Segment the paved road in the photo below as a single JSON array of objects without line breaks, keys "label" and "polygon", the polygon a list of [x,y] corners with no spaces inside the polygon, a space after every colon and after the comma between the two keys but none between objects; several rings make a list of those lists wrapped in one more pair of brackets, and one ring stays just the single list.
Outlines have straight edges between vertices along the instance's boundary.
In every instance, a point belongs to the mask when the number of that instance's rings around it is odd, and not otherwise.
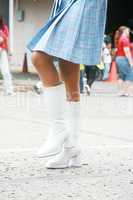
[{"label": "paved road", "polygon": [[93,88],[91,97],[83,95],[81,99],[81,134],[80,139],[83,150],[82,159],[83,167],[78,169],[56,170],[46,170],[44,167],[46,160],[44,159],[38,159],[35,154],[36,150],[46,138],[48,125],[46,118],[46,110],[43,97],[35,94],[31,91],[24,93],[18,93],[13,97],[8,97],[0,96],[0,200],[7,200],[13,199],[18,200],[50,200],[54,199],[59,200],[66,200],[70,199],[75,200],[133,200],[133,125],[133,98],[120,98],[116,96],[117,88],[113,85],[100,83],[96,83]]}]

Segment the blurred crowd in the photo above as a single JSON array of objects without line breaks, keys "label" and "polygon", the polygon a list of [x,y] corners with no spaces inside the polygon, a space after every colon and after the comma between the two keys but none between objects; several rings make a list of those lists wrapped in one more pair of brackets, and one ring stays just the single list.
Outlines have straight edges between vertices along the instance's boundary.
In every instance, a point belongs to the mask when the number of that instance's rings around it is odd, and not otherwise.
[{"label": "blurred crowd", "polygon": [[86,92],[89,96],[90,95],[92,86],[95,80],[102,81],[108,81],[110,76],[112,72],[111,69],[114,63],[116,68],[117,73],[117,77],[119,89],[118,96],[132,96],[133,92],[133,43],[131,38],[132,34],[132,32],[129,27],[123,26],[122,26],[118,28],[114,34],[106,35],[105,34],[104,41],[101,52],[101,63],[95,66],[91,66],[81,65],[80,68],[80,90],[81,94]]}]

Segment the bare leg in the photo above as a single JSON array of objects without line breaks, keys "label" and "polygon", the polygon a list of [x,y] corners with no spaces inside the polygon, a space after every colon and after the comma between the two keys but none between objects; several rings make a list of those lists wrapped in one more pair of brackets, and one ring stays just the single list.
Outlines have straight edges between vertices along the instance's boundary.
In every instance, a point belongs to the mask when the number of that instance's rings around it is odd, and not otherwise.
[{"label": "bare leg", "polygon": [[119,88],[118,96],[123,96],[124,94],[124,88],[125,82],[121,79],[119,79],[118,82],[118,90]]},{"label": "bare leg", "polygon": [[75,158],[73,165],[77,165],[78,156],[80,151],[77,145],[77,133],[79,129],[78,127],[79,123],[79,114],[80,106],[79,108],[80,92],[79,82],[80,78],[80,73],[79,66],[75,64],[65,61],[61,60],[60,62],[61,76],[65,83],[67,94],[68,99],[70,102],[69,106],[70,110],[70,119],[72,127],[71,130],[71,136],[66,129],[66,123],[64,117],[65,115],[64,110],[65,104],[63,88],[60,84],[59,86],[60,80],[58,73],[53,64],[53,58],[45,54],[38,52],[34,52],[32,56],[33,64],[35,65],[38,72],[41,80],[42,80],[45,87],[45,97],[47,101],[47,106],[49,114],[49,118],[51,123],[50,127],[52,128],[49,135],[48,139],[44,145],[39,149],[38,154],[39,157],[48,157],[53,156],[60,153],[65,146],[64,151],[61,157],[59,157],[56,161],[54,160],[46,165],[49,167],[57,168],[55,167],[61,167],[63,161],[64,167],[68,167],[71,159]]},{"label": "bare leg", "polygon": [[41,52],[35,51],[34,53],[33,51],[32,57],[32,61],[35,66],[44,85],[44,86],[49,87],[58,85],[60,83],[60,79],[59,78],[58,73],[53,63],[53,58],[50,56],[46,54]]},{"label": "bare leg", "polygon": [[68,120],[67,118],[69,125],[68,123],[69,131],[69,137],[65,144],[64,145],[65,148],[70,148],[74,147],[76,149],[80,147],[79,143],[80,125],[80,68],[78,64],[74,64],[70,62],[61,60],[60,63],[60,68],[62,77],[65,83],[67,94],[67,106]]},{"label": "bare leg", "polygon": [[80,102],[79,104],[80,98],[80,89],[79,85],[80,77],[80,70],[79,65],[66,61],[62,60],[60,60],[60,66],[61,76],[65,84],[66,89],[67,93],[67,100],[68,100],[66,104],[67,108],[67,111],[68,115],[67,120],[69,123],[67,127],[65,128],[68,129],[69,134],[67,140],[65,140],[64,147],[61,153],[49,161],[46,165],[47,168],[65,168],[70,167],[72,166],[77,167],[81,166],[80,159],[80,146],[78,140],[79,142],[80,118]]},{"label": "bare leg", "polygon": [[36,154],[40,157],[49,157],[58,154],[62,151],[63,145],[65,141],[68,137],[68,133],[66,130],[66,123],[64,117],[64,107],[66,102],[65,101],[65,96],[64,85],[59,83],[61,83],[61,82],[57,71],[53,64],[53,58],[50,56],[40,52],[34,52],[32,56],[33,65],[34,64],[45,87],[44,93],[45,97],[45,101],[47,105],[47,119],[49,120],[50,124],[49,126],[48,137],[44,145],[41,146]]},{"label": "bare leg", "polygon": [[125,81],[125,95],[129,96],[128,95],[130,96],[132,94],[133,90],[133,85],[131,81]]},{"label": "bare leg", "polygon": [[124,81],[120,79],[118,81],[118,85],[121,90],[123,87],[123,85]]},{"label": "bare leg", "polygon": [[119,80],[118,82],[120,90],[119,95],[122,96],[127,96],[132,94],[133,90],[133,85],[131,81],[127,81]]},{"label": "bare leg", "polygon": [[67,96],[67,100],[70,101],[75,101],[73,102],[80,101],[80,89],[79,85],[80,77],[80,68],[78,64],[74,64],[70,62],[62,60],[60,60],[60,68],[61,76],[65,84]]}]

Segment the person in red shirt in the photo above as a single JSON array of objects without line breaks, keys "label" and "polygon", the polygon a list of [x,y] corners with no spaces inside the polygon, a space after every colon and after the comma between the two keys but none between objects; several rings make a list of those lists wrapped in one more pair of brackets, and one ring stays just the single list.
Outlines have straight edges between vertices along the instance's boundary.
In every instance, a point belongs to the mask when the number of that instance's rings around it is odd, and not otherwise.
[{"label": "person in red shirt", "polygon": [[9,33],[7,25],[3,24],[3,27],[1,27],[0,35],[1,39],[0,48],[7,50],[8,50],[8,37]]},{"label": "person in red shirt", "polygon": [[131,50],[131,53],[133,59],[133,41],[130,46]]},{"label": "person in red shirt", "polygon": [[115,37],[116,55],[116,63],[118,68],[119,76],[119,80],[120,90],[119,95],[122,96],[128,96],[132,94],[132,90],[133,74],[133,60],[131,52],[130,34],[130,30],[128,27],[122,26],[116,32]]},{"label": "person in red shirt", "polygon": [[11,74],[9,70],[8,53],[8,41],[9,33],[7,25],[4,24],[3,18],[4,17],[0,16],[0,68],[4,81],[4,93],[7,95],[12,95],[13,93],[12,77]]}]

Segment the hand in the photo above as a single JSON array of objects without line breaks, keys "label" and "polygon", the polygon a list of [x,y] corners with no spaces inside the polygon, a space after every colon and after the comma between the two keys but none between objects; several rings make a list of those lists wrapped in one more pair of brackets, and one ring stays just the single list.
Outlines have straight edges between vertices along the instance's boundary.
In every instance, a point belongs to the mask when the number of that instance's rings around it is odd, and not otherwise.
[{"label": "hand", "polygon": [[133,68],[133,61],[131,62],[130,63],[131,68]]},{"label": "hand", "polygon": [[2,44],[4,40],[3,37],[0,36],[0,44]]}]

